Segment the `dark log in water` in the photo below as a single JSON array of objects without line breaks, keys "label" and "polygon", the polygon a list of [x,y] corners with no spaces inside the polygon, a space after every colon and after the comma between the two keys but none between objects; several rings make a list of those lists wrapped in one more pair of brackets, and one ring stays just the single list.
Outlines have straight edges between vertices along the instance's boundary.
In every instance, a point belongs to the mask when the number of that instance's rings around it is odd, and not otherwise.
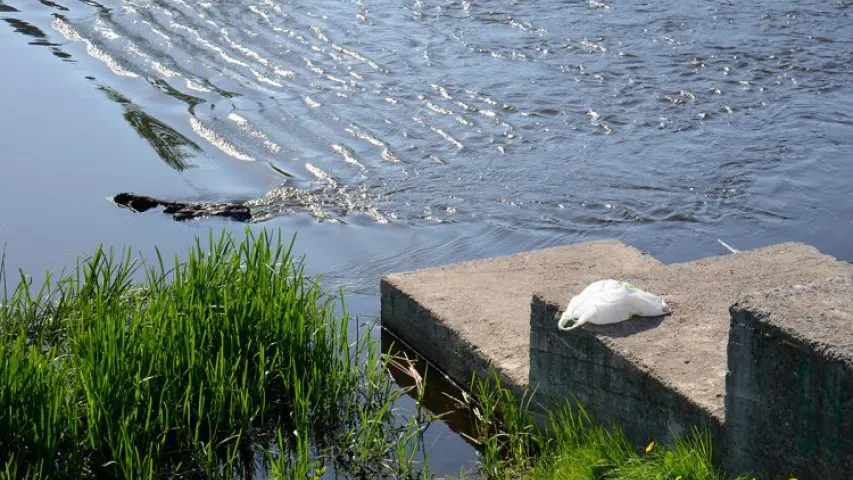
[{"label": "dark log in water", "polygon": [[225,217],[236,221],[247,222],[251,221],[252,217],[250,208],[239,202],[200,202],[173,200],[165,200],[145,195],[130,193],[120,193],[110,198],[114,203],[122,207],[127,208],[135,212],[144,212],[157,207],[163,207],[163,212],[170,215],[176,220],[181,221],[205,217]]}]

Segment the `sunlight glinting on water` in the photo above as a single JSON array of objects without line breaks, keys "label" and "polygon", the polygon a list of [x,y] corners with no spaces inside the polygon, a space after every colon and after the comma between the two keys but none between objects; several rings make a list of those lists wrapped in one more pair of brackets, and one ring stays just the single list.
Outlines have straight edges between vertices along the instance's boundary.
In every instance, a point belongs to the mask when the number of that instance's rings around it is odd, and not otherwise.
[{"label": "sunlight glinting on water", "polygon": [[315,176],[319,180],[323,180],[334,186],[338,185],[339,182],[326,172],[310,163],[306,163],[305,168]]},{"label": "sunlight glinting on water", "polygon": [[430,127],[430,129],[446,140],[450,144],[456,148],[460,150],[464,148],[463,143],[453,137],[448,133],[442,129],[437,127]]},{"label": "sunlight glinting on water", "polygon": [[351,148],[336,144],[331,145],[332,150],[339,154],[345,162],[361,169],[361,170],[365,170],[364,165],[359,161],[354,152]]},{"label": "sunlight glinting on water", "polygon": [[[339,258],[322,265],[332,279],[375,302],[377,278],[388,272],[594,238],[615,237],[666,260],[718,253],[717,237],[741,248],[798,239],[847,256],[853,228],[849,154],[853,147],[853,31],[848,4],[805,0],[793,6],[771,1],[711,3],[696,0],[629,3],[587,2],[470,2],[359,0],[354,2],[133,0],[67,1],[68,8],[33,1],[25,4],[43,20],[9,24],[43,44],[56,41],[54,54],[74,63],[71,75],[83,74],[121,108],[115,109],[188,186],[192,200],[236,201],[251,209],[253,222],[275,221],[273,228],[298,230],[325,248],[318,257],[340,249]],[[57,31],[41,35],[35,25]],[[18,6],[29,0],[1,0]]]},{"label": "sunlight glinting on water", "polygon": [[192,90],[199,92],[212,92],[212,90],[189,79],[187,79],[186,82],[186,87]]},{"label": "sunlight glinting on water", "polygon": [[227,118],[236,124],[251,137],[262,141],[265,148],[272,154],[276,154],[281,151],[281,147],[277,144],[269,139],[269,137],[262,131],[256,128],[244,117],[232,112],[229,114]]},{"label": "sunlight glinting on water", "polygon": [[201,137],[220,150],[224,153],[238,160],[247,161],[255,161],[255,158],[238,150],[236,147],[221,137],[213,130],[207,127],[195,116],[191,116],[189,122],[193,130]]},{"label": "sunlight glinting on water", "polygon": [[316,108],[321,106],[321,104],[314,100],[309,96],[304,96],[304,101],[306,105],[312,108]]},{"label": "sunlight glinting on water", "polygon": [[81,36],[80,33],[60,18],[56,17],[52,23],[52,27],[67,39],[74,42],[83,42],[86,46],[86,52],[92,57],[102,62],[116,75],[125,77],[136,78],[139,76],[134,72],[125,68],[113,57],[96,46],[89,40]]},{"label": "sunlight glinting on water", "polygon": [[[770,197],[785,187],[781,176],[800,171],[809,157],[838,158],[845,141],[833,145],[792,126],[788,115],[802,119],[804,113],[791,108],[791,98],[824,111],[839,103],[850,68],[844,53],[851,50],[848,24],[806,3],[796,12],[780,11],[768,3],[745,6],[664,4],[620,5],[594,1],[570,6],[556,13],[543,4],[514,4],[495,9],[471,2],[444,4],[420,0],[401,5],[380,0],[370,3],[310,4],[288,1],[197,3],[173,0],[131,4],[110,0],[108,7],[54,19],[54,28],[70,41],[80,43],[116,76],[186,80],[169,86],[178,95],[200,93],[210,110],[185,113],[194,132],[229,158],[260,160],[304,183],[316,181],[321,170],[342,187],[373,191],[377,209],[400,218],[438,220],[449,211],[440,206],[453,203],[453,221],[489,218],[600,235],[627,231],[626,218],[637,228],[660,228],[686,217],[708,229],[726,223],[797,217]],[[810,173],[813,183],[789,194],[802,199],[804,189],[817,196],[836,180],[826,169]],[[758,141],[767,147],[742,162],[729,162]],[[739,181],[738,195],[719,195],[735,177]],[[831,119],[822,119],[816,128],[843,129]],[[621,205],[622,210],[592,208],[604,203]],[[627,182],[652,190],[626,189]]]}]

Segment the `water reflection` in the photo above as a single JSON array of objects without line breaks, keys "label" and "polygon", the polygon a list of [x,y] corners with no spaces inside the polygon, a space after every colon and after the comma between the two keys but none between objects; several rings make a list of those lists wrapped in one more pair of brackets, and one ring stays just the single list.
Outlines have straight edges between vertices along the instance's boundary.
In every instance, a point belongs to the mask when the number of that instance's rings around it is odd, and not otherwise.
[{"label": "water reflection", "polygon": [[157,78],[148,77],[147,79],[152,86],[171,97],[181,101],[187,104],[191,113],[193,112],[196,106],[206,102],[204,99],[184,93],[171,86],[166,80]]},{"label": "water reflection", "polygon": [[149,143],[163,161],[178,172],[194,167],[188,160],[203,151],[200,146],[179,132],[148,114],[126,97],[109,87],[99,84],[98,89],[102,91],[112,100],[122,105],[124,109],[124,118],[134,129],[137,133]]},{"label": "water reflection", "polygon": [[62,11],[67,11],[70,10],[66,7],[56,3],[49,0],[39,0],[41,4]]},{"label": "water reflection", "polygon": [[[65,52],[61,49],[59,44],[49,41],[47,35],[44,31],[32,24],[22,20],[14,18],[3,18],[2,20],[9,24],[13,29],[13,31],[33,38],[29,43],[30,45],[43,46],[49,47],[54,55],[65,60],[70,59],[70,55]],[[17,10],[0,2],[0,13],[5,12],[17,12]]]},{"label": "water reflection", "polygon": [[476,435],[473,414],[466,402],[465,390],[451,380],[433,365],[431,365],[395,335],[383,327],[381,333],[382,354],[401,360],[389,364],[389,371],[399,386],[404,389],[412,399],[418,399],[421,384],[425,387],[420,395],[421,405],[434,415],[440,417],[454,432],[459,433],[470,444],[476,447],[477,443],[473,439]]},{"label": "water reflection", "polygon": [[[430,454],[430,468],[435,472],[457,473],[462,469],[473,469],[477,461],[479,444],[476,439],[475,419],[470,397],[457,385],[435,367],[429,364],[402,341],[382,327],[381,332],[382,353],[390,357],[388,371],[413,402],[420,401],[420,405],[434,416],[440,418],[441,422],[434,422],[430,429],[449,430],[451,432],[427,431],[430,441],[426,446],[426,453]],[[446,437],[449,432],[453,439]]]},{"label": "water reflection", "polygon": [[[13,27],[15,32],[34,37],[44,42],[46,40],[47,36],[42,30],[35,26],[24,21],[12,18],[4,18],[3,20]],[[56,45],[49,43],[35,43],[31,42],[30,44],[39,44]]]}]

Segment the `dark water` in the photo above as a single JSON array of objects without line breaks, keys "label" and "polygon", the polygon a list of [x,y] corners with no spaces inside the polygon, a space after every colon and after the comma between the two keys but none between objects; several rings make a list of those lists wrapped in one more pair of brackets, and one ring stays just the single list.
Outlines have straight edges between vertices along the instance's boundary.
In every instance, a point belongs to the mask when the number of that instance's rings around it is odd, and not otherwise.
[{"label": "dark water", "polygon": [[[267,216],[260,226],[298,232],[297,249],[330,287],[343,286],[353,312],[369,320],[378,314],[378,280],[389,272],[603,237],[616,237],[668,262],[724,253],[717,238],[744,249],[786,241],[804,241],[844,260],[853,260],[853,180],[853,9],[848,1],[615,2],[513,1],[360,1],[0,0],[0,232],[10,264],[31,270],[60,269],[97,244],[128,245],[145,253],[157,245],[168,251],[184,251],[193,236],[221,226],[239,231],[242,226],[215,220],[177,223],[158,213],[134,214],[111,205],[105,197],[124,191],[188,200],[254,200]],[[463,441],[439,427],[432,433],[439,464],[452,473],[474,458]],[[307,207],[282,201],[296,197]]]}]

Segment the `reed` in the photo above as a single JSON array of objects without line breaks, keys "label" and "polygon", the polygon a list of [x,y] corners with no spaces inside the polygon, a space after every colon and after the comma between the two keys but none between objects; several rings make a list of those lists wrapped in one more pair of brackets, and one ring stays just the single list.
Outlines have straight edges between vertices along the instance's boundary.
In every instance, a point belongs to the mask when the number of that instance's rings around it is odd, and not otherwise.
[{"label": "reed", "polygon": [[316,281],[305,277],[302,263],[294,260],[290,246],[278,235],[248,232],[240,242],[229,235],[209,236],[206,249],[198,239],[185,258],[167,262],[159,253],[151,264],[99,248],[68,275],[48,279],[37,291],[24,273],[11,293],[5,287],[0,315],[0,470],[11,476],[45,476],[53,478],[159,478],[165,476],[228,478],[248,475],[259,469],[283,477],[320,475],[330,467],[356,475],[404,472],[415,477],[421,470],[410,461],[417,444],[399,440],[423,428],[412,416],[401,416],[394,406],[402,392],[394,388],[375,343],[366,335],[348,338],[349,315],[333,313],[343,299],[323,292]]},{"label": "reed", "polygon": [[[532,407],[532,398],[526,394],[520,398],[501,384],[496,374],[492,379],[473,378],[470,389],[473,393],[465,404],[474,417],[474,441],[478,444],[481,454],[477,473],[483,477],[493,479],[525,478],[535,480],[555,479],[576,480],[722,480],[729,478],[712,464],[711,440],[707,433],[699,430],[668,445],[652,442],[641,451],[637,451],[629,442],[621,429],[606,427],[590,415],[579,401],[567,400],[560,404],[550,405],[548,418],[543,422],[536,423]],[[742,475],[736,479],[743,480],[751,477]]]},{"label": "reed", "polygon": [[[0,478],[315,478],[334,476],[354,478],[430,478],[423,432],[434,418],[420,407],[427,381],[405,357],[382,356],[378,342],[367,334],[351,335],[343,296],[326,294],[315,279],[309,279],[280,234],[247,230],[244,239],[210,233],[205,246],[198,238],[185,258],[164,259],[158,252],[151,263],[99,248],[67,274],[47,278],[38,289],[22,271],[10,292],[2,256],[0,261]],[[475,474],[486,478],[723,480],[711,463],[710,439],[699,433],[670,445],[651,445],[643,452],[635,451],[620,430],[599,425],[576,401],[556,406],[544,430],[538,427],[531,410],[532,396],[518,397],[495,379],[475,378],[462,406],[473,415],[471,440],[479,446],[480,462]],[[393,383],[389,365],[411,376],[413,387],[399,388]],[[410,392],[417,400],[414,412],[400,411],[400,398]]]}]

